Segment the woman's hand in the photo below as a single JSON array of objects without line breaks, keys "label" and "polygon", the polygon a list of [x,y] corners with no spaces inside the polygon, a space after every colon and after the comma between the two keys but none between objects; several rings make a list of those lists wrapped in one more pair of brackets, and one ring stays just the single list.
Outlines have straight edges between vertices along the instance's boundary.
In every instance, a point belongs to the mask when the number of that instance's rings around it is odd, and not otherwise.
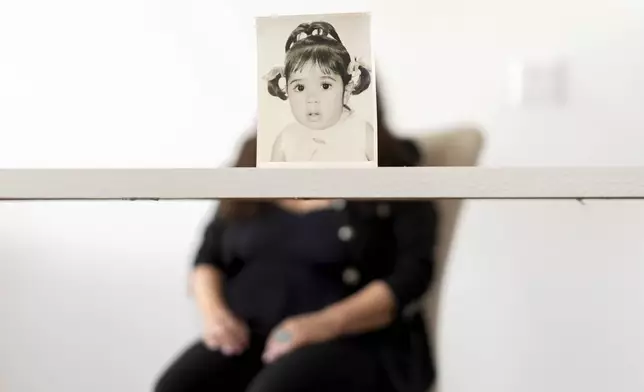
[{"label": "woman's hand", "polygon": [[267,341],[263,355],[264,362],[269,363],[274,361],[280,357],[302,346],[319,343],[331,340],[339,336],[339,322],[334,319],[333,315],[325,313],[312,313],[289,318],[280,323],[271,333]]},{"label": "woman's hand", "polygon": [[388,284],[381,281],[373,281],[358,292],[320,311],[286,319],[271,332],[264,351],[263,360],[267,362],[271,362],[283,355],[305,345],[325,342],[342,336],[359,334],[383,328],[390,324],[394,318],[396,303],[395,297]]},{"label": "woman's hand", "polygon": [[237,355],[245,351],[249,343],[249,333],[247,325],[228,310],[222,310],[217,312],[212,316],[205,319],[203,337],[204,343],[210,350],[219,350],[225,355]]}]

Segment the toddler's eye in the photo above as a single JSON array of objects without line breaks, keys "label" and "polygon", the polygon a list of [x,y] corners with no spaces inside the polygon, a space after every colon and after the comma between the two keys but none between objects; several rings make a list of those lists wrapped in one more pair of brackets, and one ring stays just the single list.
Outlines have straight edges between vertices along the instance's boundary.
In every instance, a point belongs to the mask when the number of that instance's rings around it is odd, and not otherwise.
[{"label": "toddler's eye", "polygon": [[327,90],[331,88],[333,86],[329,83],[323,83],[322,86],[324,90]]},{"label": "toddler's eye", "polygon": [[297,84],[294,88],[294,90],[298,92],[302,92],[304,90],[304,86],[300,84]]}]

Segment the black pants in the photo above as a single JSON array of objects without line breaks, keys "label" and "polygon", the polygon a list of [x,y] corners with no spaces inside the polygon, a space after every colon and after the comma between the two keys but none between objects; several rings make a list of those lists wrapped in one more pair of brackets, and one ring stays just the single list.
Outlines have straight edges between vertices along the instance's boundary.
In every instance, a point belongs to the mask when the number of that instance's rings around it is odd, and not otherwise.
[{"label": "black pants", "polygon": [[344,339],[303,347],[282,357],[271,364],[264,365],[261,360],[264,344],[262,338],[254,338],[246,352],[238,356],[226,356],[217,351],[211,351],[201,342],[197,342],[181,353],[163,373],[156,383],[154,392],[240,392],[335,391],[339,392],[368,391],[386,391],[390,390],[383,378],[372,348],[366,343],[357,339]]}]

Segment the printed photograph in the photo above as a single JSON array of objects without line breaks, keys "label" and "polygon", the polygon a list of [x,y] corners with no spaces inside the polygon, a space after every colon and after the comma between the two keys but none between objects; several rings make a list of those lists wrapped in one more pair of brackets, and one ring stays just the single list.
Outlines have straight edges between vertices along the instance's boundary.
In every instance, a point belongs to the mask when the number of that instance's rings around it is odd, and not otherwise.
[{"label": "printed photograph", "polygon": [[348,14],[296,15],[262,17],[256,18],[258,75],[257,167],[377,167],[376,83],[371,40],[371,18],[369,13],[346,13]]}]

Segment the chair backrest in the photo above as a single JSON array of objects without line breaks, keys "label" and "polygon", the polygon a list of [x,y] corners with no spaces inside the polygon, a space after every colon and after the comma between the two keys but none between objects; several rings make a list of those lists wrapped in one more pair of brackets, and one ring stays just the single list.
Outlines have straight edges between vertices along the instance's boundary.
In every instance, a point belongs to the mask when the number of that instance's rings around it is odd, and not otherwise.
[{"label": "chair backrest", "polygon": [[[423,155],[422,166],[476,166],[483,146],[483,132],[475,128],[456,128],[426,133],[415,137],[414,141],[419,145]],[[427,294],[426,313],[431,344],[436,347],[436,337],[440,316],[441,294],[443,287],[443,279],[449,258],[449,252],[453,239],[463,201],[455,199],[435,199],[439,217],[438,240],[436,252],[436,260],[434,280],[431,290]]]}]

